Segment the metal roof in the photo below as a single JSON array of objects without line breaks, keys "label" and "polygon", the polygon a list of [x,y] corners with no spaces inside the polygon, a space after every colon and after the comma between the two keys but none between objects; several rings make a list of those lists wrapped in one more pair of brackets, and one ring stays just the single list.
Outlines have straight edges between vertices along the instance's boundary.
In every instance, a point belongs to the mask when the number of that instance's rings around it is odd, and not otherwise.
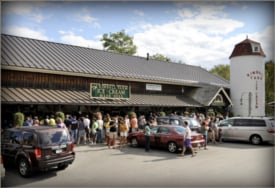
[{"label": "metal roof", "polygon": [[205,106],[210,106],[218,94],[223,93],[223,94],[228,102],[228,103],[232,105],[232,102],[230,98],[227,94],[223,87],[214,87],[210,86],[208,87],[204,87],[196,89],[192,96],[192,98]]},{"label": "metal roof", "polygon": [[131,94],[131,98],[127,100],[123,99],[108,99],[90,98],[90,93],[87,91],[60,90],[42,89],[18,88],[7,88],[1,87],[1,102],[4,104],[42,104],[79,105],[83,105],[87,106],[91,105],[104,106],[108,106],[112,105],[119,106],[147,106],[180,107],[184,106],[195,107],[202,107],[199,103],[192,99],[186,96],[157,95],[139,94]]},{"label": "metal roof", "polygon": [[1,59],[1,63],[2,69],[38,72],[52,74],[57,74],[87,77],[97,77],[109,79],[124,80],[144,82],[149,82],[173,84],[201,86],[206,85],[212,85],[229,88],[229,81],[215,75],[200,67],[183,64],[153,60],[144,57],[132,56],[88,48],[81,47],[33,39],[14,36],[2,34]]}]

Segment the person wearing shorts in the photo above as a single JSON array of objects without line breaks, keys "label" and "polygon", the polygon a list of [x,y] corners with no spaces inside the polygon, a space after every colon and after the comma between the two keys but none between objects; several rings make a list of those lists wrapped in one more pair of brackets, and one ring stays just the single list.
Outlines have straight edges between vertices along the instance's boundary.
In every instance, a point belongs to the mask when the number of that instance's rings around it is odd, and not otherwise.
[{"label": "person wearing shorts", "polygon": [[110,125],[109,139],[110,139],[108,144],[108,148],[110,148],[112,146],[113,149],[115,149],[115,143],[117,136],[117,126],[115,121],[111,121],[109,125]]},{"label": "person wearing shorts", "polygon": [[120,148],[121,148],[127,144],[128,128],[124,118],[122,116],[119,122],[120,122],[119,130],[120,128]]},{"label": "person wearing shorts", "polygon": [[184,121],[184,127],[186,130],[184,136],[183,148],[182,155],[183,157],[185,154],[186,148],[189,148],[190,149],[192,153],[192,157],[196,156],[195,155],[195,153],[191,143],[191,129],[190,129],[187,121]]}]

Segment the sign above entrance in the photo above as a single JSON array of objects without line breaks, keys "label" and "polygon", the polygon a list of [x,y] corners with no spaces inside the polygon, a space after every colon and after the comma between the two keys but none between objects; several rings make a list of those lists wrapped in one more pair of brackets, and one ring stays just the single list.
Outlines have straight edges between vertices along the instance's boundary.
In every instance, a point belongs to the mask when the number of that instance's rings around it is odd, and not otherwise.
[{"label": "sign above entrance", "polygon": [[162,85],[156,84],[146,84],[146,90],[157,91],[162,91]]},{"label": "sign above entrance", "polygon": [[112,99],[129,99],[130,97],[130,86],[122,85],[110,84],[92,83],[90,85],[90,97],[93,98],[105,98]]}]

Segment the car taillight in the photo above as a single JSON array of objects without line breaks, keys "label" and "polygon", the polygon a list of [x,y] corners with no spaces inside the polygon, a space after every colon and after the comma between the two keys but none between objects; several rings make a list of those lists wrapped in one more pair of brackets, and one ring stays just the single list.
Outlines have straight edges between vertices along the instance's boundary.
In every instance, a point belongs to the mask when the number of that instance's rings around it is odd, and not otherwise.
[{"label": "car taillight", "polygon": [[35,157],[38,158],[36,159],[41,158],[42,154],[42,152],[40,148],[35,148]]},{"label": "car taillight", "polygon": [[274,129],[271,129],[267,130],[268,133],[275,134],[275,130]]},{"label": "car taillight", "polygon": [[72,143],[71,146],[72,152],[74,152],[74,143]]}]

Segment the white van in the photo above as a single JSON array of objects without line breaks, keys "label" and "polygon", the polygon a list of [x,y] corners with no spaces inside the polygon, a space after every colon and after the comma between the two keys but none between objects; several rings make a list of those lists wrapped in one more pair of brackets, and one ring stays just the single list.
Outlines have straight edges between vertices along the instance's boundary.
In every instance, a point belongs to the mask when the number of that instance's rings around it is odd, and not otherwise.
[{"label": "white van", "polygon": [[220,124],[220,128],[222,129],[223,137],[222,135],[223,140],[237,140],[248,141],[255,145],[257,145],[263,142],[269,142],[274,143],[275,133],[275,124],[274,117],[233,117],[221,121]]}]

